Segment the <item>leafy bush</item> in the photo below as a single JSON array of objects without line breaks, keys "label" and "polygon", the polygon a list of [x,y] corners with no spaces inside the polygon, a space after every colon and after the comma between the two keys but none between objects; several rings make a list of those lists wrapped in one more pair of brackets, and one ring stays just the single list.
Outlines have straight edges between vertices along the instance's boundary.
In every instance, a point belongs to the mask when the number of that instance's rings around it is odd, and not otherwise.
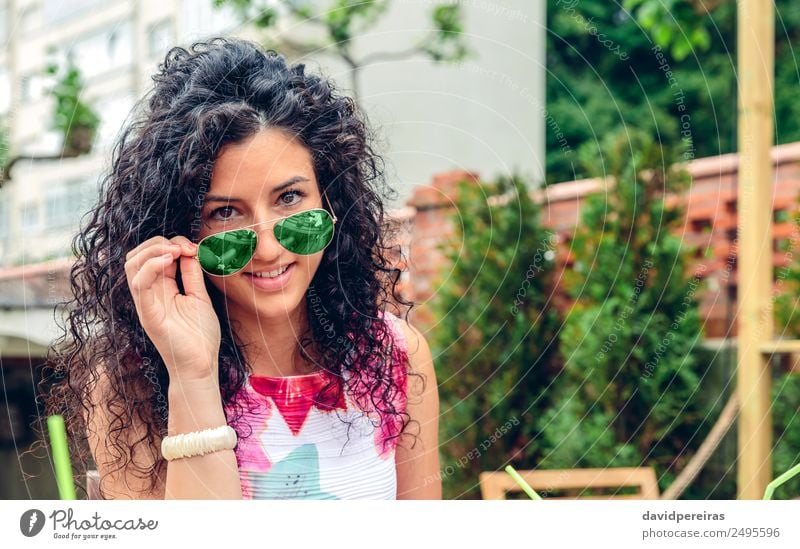
[{"label": "leafy bush", "polygon": [[709,411],[699,392],[706,368],[696,352],[703,335],[695,296],[702,287],[702,266],[693,276],[688,274],[687,251],[671,229],[681,220],[677,209],[665,207],[664,193],[683,189],[689,177],[673,167],[678,153],[654,142],[647,134],[630,130],[605,139],[600,160],[587,150],[581,151],[585,163],[597,176],[610,178],[611,190],[588,197],[582,205],[581,221],[573,239],[574,270],[566,276],[566,289],[574,301],[561,334],[561,352],[565,367],[556,384],[556,404],[542,419],[543,445],[547,451],[540,468],[560,468],[655,465],[663,490],[672,480],[682,459],[703,440],[708,427],[703,421]]},{"label": "leafy bush", "polygon": [[[502,178],[492,184],[461,184],[456,202],[456,239],[445,246],[451,267],[445,274],[446,280],[433,305],[435,316],[439,321],[430,342],[436,357],[441,403],[441,472],[444,496],[449,498],[479,498],[478,477],[479,472],[500,469],[511,461],[519,468],[534,467],[539,445],[532,443],[537,435],[535,419],[550,406],[547,388],[555,372],[557,315],[548,302],[551,295],[556,235],[540,227],[538,206],[532,202],[518,177]],[[496,206],[489,205],[489,196],[505,196],[510,202]]]},{"label": "leafy bush", "polygon": [[[800,375],[793,373],[781,374],[773,383],[772,391],[773,409],[774,435],[773,462],[774,478],[800,463]],[[787,499],[800,498],[800,478],[796,477],[776,490],[772,499]]]},{"label": "leafy bush", "polygon": [[[664,143],[680,143],[686,129],[682,125],[690,119],[693,147],[687,156],[697,158],[736,151],[736,117],[731,115],[736,110],[735,80],[736,2],[706,2],[701,12],[692,13],[684,0],[630,0],[611,4],[604,0],[570,0],[548,3],[546,119],[546,176],[548,184],[586,177],[591,171],[575,161],[575,152],[585,144],[591,144],[599,156],[597,137],[632,127],[645,129]],[[776,0],[775,65],[775,101],[776,145],[800,140],[800,103],[796,100],[798,85],[797,55],[799,39],[800,15],[796,0]],[[624,8],[643,3],[649,6],[630,11]],[[664,73],[667,66],[674,80],[669,81]],[[669,17],[660,17],[661,10],[669,10]],[[686,39],[696,48],[689,52]]]},{"label": "leafy bush", "polygon": [[69,58],[66,67],[62,70],[56,63],[50,63],[45,70],[46,74],[56,76],[57,82],[50,91],[55,101],[55,105],[51,128],[59,131],[63,136],[63,155],[67,157],[90,153],[96,131],[100,123],[100,119],[93,109],[81,97],[84,87],[83,78],[79,70]]},{"label": "leafy bush", "polygon": [[[446,246],[451,264],[433,306],[438,323],[430,341],[436,357],[441,399],[441,474],[445,498],[478,497],[478,473],[501,469],[509,462],[519,469],[554,469],[587,467],[654,466],[662,492],[671,484],[709,432],[735,385],[735,351],[719,353],[701,349],[702,327],[696,298],[703,286],[704,263],[689,271],[689,252],[672,229],[682,221],[679,210],[665,206],[665,193],[682,191],[689,178],[673,162],[678,152],[653,142],[647,135],[632,131],[627,135],[613,135],[602,142],[604,154],[598,161],[586,150],[580,152],[585,163],[604,167],[612,182],[607,192],[588,197],[582,205],[580,223],[570,244],[575,266],[564,273],[564,287],[573,302],[559,331],[558,314],[552,306],[555,235],[539,226],[540,212],[515,178],[479,185],[462,183],[457,201],[456,238]],[[800,375],[778,377],[773,384],[775,439],[773,468],[776,476],[800,461]],[[736,429],[731,429],[709,463],[681,497],[688,498],[735,497]],[[776,499],[800,496],[800,480],[796,480],[776,492]],[[486,198],[503,194],[514,197],[509,203]]]},{"label": "leafy bush", "polygon": [[[773,456],[773,476],[778,476],[800,462],[800,376],[796,373],[780,373],[773,381],[773,437],[774,441]],[[780,284],[781,293],[776,299],[774,312],[777,337],[789,339],[800,339],[800,255],[798,251],[797,230],[800,225],[800,211],[791,216],[795,230],[786,242],[785,252],[791,260],[787,266],[777,268],[773,276]],[[774,492],[774,499],[800,498],[800,479],[794,479]],[[795,360],[799,357],[790,355],[789,360]],[[775,219],[779,223],[789,219]]]}]

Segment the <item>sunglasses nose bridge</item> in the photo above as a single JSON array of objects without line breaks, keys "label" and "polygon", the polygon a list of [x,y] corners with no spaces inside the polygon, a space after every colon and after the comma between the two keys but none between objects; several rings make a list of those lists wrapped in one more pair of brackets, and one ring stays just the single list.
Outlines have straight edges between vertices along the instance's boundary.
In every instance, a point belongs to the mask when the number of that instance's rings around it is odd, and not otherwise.
[{"label": "sunglasses nose bridge", "polygon": [[274,233],[274,229],[275,223],[266,222],[250,228],[256,233],[256,245],[253,257],[259,256],[269,262],[280,254],[283,249],[284,249],[278,241]]}]

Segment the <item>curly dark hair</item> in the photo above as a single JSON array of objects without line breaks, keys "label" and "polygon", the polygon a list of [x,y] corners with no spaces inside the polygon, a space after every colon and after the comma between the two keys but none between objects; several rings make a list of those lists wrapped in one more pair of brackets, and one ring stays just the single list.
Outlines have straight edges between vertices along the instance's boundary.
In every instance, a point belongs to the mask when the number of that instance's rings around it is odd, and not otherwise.
[{"label": "curly dark hair", "polygon": [[[381,157],[373,151],[370,124],[351,98],[337,92],[332,80],[306,73],[304,63],[288,65],[284,57],[247,40],[216,38],[169,50],[153,78],[155,86],[136,106],[113,148],[111,170],[101,181],[99,201],[86,217],[72,244],[77,259],[71,270],[71,299],[63,304],[68,310],[63,335],[51,347],[42,383],[46,387],[45,402],[48,414],[63,414],[71,436],[70,451],[79,478],[85,473],[90,455],[84,414],[94,408],[88,397],[98,378],[98,366],[102,364],[112,389],[108,399],[101,403],[112,422],[105,444],[117,461],[115,471],[130,467],[134,475],[151,479],[150,490],[155,489],[166,465],[157,446],[167,430],[168,404],[165,393],[169,377],[163,361],[139,322],[124,270],[126,253],[152,236],[188,235],[196,243],[199,227],[191,221],[198,218],[215,160],[224,145],[239,142],[264,129],[277,128],[300,140],[311,153],[317,178],[339,218],[334,242],[327,248],[306,296],[310,332],[300,338],[298,351],[308,358],[305,348],[311,344],[325,369],[337,378],[320,391],[340,390],[344,368],[350,375],[350,387],[364,387],[358,398],[395,423],[389,434],[394,439],[408,430],[410,416],[392,404],[401,388],[389,370],[398,352],[385,323],[379,320],[380,310],[400,304],[408,313],[413,304],[396,291],[401,271],[394,266],[395,248],[390,245],[390,229],[382,201],[395,193],[384,182]],[[219,357],[219,380],[223,404],[229,406],[252,370],[241,353],[243,346],[227,317],[224,297],[206,278],[206,285],[223,329]],[[148,469],[131,459],[136,445],[149,445],[158,461]],[[131,443],[123,438],[135,417],[147,426],[147,435]],[[232,425],[243,413],[234,402]]]}]

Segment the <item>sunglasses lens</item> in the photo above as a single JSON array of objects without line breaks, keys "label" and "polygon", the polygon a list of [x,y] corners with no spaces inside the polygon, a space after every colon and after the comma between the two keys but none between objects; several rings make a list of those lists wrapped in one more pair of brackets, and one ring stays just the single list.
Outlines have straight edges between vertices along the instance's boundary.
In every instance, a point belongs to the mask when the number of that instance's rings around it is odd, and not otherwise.
[{"label": "sunglasses lens", "polygon": [[320,252],[329,244],[333,236],[334,223],[329,213],[324,210],[317,209],[296,213],[276,224],[274,228],[274,234],[279,243],[290,252],[300,255],[308,255]]},{"label": "sunglasses lens", "polygon": [[225,276],[236,273],[245,267],[253,257],[257,242],[257,233],[249,229],[240,229],[223,232],[208,237],[199,244],[198,251],[198,259],[202,268],[210,274],[218,276]]}]

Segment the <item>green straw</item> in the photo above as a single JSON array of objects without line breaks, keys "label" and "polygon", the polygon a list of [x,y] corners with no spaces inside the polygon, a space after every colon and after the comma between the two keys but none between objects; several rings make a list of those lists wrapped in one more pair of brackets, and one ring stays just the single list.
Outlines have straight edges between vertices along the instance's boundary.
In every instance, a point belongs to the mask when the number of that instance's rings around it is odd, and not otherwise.
[{"label": "green straw", "polygon": [[774,492],[777,488],[788,481],[792,478],[800,473],[800,463],[799,463],[769,483],[766,488],[764,493],[763,500],[771,500]]},{"label": "green straw", "polygon": [[62,500],[75,500],[76,496],[71,464],[68,450],[68,446],[64,418],[60,415],[52,415],[47,418],[48,429],[54,462],[55,472],[60,498]]},{"label": "green straw", "polygon": [[511,465],[506,465],[505,470],[516,482],[529,497],[533,500],[543,500],[536,492],[521,476]]}]

